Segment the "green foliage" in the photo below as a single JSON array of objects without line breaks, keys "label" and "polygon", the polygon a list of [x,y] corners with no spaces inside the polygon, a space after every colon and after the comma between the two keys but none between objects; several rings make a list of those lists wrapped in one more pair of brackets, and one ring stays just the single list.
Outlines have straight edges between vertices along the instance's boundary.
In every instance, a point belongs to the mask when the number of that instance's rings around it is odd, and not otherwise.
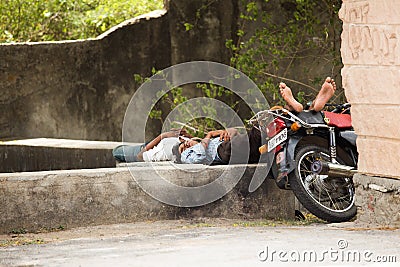
[{"label": "green foliage", "polygon": [[[259,1],[241,0],[244,11],[240,16],[239,27],[236,40],[228,40],[225,45],[232,52],[231,65],[246,74],[256,83],[266,96],[270,104],[283,104],[283,99],[280,98],[277,88],[279,82],[284,81],[286,77],[291,76],[291,82],[297,82],[293,80],[307,78],[306,82],[313,84],[305,88],[303,83],[302,91],[298,92],[299,101],[306,103],[308,97],[318,91],[312,87],[319,85],[322,78],[309,73],[311,66],[315,64],[331,66],[332,70],[341,65],[340,51],[336,45],[340,40],[341,24],[338,15],[342,0],[300,0],[270,1],[266,0],[264,4]],[[301,61],[309,63],[310,67],[303,70],[295,69]],[[267,11],[272,4],[279,5],[279,12]],[[247,31],[255,25],[260,25],[252,34]],[[293,78],[294,73],[299,76]],[[335,73],[329,74],[334,77]]]},{"label": "green foliage", "polygon": [[45,1],[41,0],[2,0],[0,3],[0,42],[44,41],[64,40],[92,38],[104,32],[113,26],[125,20],[150,11],[163,8],[163,0],[127,0],[123,1],[117,0],[49,0]]},{"label": "green foliage", "polygon": [[187,31],[191,31],[189,30],[193,29],[194,25],[189,23],[184,23],[185,29]]},{"label": "green foliage", "polygon": [[[215,85],[212,80],[207,83],[199,83],[187,85],[183,87],[173,87],[167,81],[168,92],[161,88],[156,94],[157,102],[153,102],[154,106],[149,115],[150,119],[160,120],[162,124],[171,126],[168,128],[179,128],[184,126],[188,133],[194,136],[202,138],[209,131],[215,129],[221,129],[227,127],[227,125],[223,125],[212,118],[224,117],[224,114],[217,114],[217,108],[213,105],[204,105],[204,98],[218,100],[227,103],[233,110],[239,102],[235,100],[234,94],[229,90],[221,86]],[[137,84],[141,84],[147,82],[151,82],[150,78],[145,78],[138,74],[134,74],[134,79]],[[173,117],[178,119],[178,121],[166,121],[166,117],[168,113],[162,111],[171,111],[172,109],[177,115]],[[151,73],[163,76],[163,72],[153,69]],[[199,114],[206,114],[209,117],[199,116]]]},{"label": "green foliage", "polygon": [[[206,106],[202,100],[202,98],[215,99],[222,99],[226,100],[226,97],[232,95],[231,91],[223,87],[215,85],[211,81],[208,83],[198,83],[188,90],[181,87],[174,88],[162,96],[161,100],[161,104],[169,110],[175,110],[177,112],[179,120],[178,122],[168,122],[173,128],[182,127],[182,123],[187,126],[186,128],[189,133],[194,136],[201,137],[201,138],[209,131],[215,129],[221,129],[226,127],[226,125],[222,125],[214,119],[216,118],[223,117],[223,114],[217,114],[217,108],[211,104]],[[150,116],[151,118],[160,119],[163,123],[164,121],[163,113],[156,108],[151,111]],[[188,91],[192,91],[195,90],[197,99],[192,98],[188,92]],[[231,101],[230,103],[233,108],[236,102]],[[197,114],[207,114],[206,118]]]},{"label": "green foliage", "polygon": [[[341,5],[341,0],[309,0],[263,1],[258,1],[241,0],[242,12],[239,17],[237,33],[237,38],[226,41],[226,47],[232,52],[231,65],[246,74],[255,82],[265,95],[269,103],[273,105],[280,105],[285,104],[277,89],[279,81],[285,81],[294,86],[301,84],[300,90],[294,90],[297,99],[304,104],[312,99],[311,95],[318,91],[312,86],[319,86],[324,78],[310,72],[310,68],[292,70],[305,61],[311,65],[325,63],[333,68],[341,65],[340,51],[336,44],[340,42],[341,22],[337,16]],[[215,85],[211,82],[207,84],[198,84],[190,90],[201,89],[194,95],[216,99],[220,99],[234,110],[239,112],[240,104],[230,91]],[[188,105],[181,115],[182,122],[187,123],[201,131],[224,127],[210,118],[192,118],[191,110],[195,110]],[[168,110],[172,110],[189,99],[182,88],[175,88],[163,96],[160,104]],[[210,5],[203,5],[196,13],[196,20],[192,23],[187,22],[183,23],[187,32],[193,29],[197,26],[199,16]],[[166,117],[157,107],[150,117],[162,120]],[[211,107],[205,107],[200,107],[209,114],[215,114]],[[277,13],[272,5],[278,5],[281,9]],[[195,131],[194,135],[201,137],[201,133]],[[292,77],[294,72],[300,77]],[[303,83],[297,80],[303,78]],[[308,78],[304,81],[304,77]]]}]

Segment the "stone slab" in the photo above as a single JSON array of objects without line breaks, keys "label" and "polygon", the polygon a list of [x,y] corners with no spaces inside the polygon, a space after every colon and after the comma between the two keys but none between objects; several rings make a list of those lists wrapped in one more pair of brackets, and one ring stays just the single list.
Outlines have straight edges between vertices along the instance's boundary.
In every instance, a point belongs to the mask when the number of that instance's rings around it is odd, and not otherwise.
[{"label": "stone slab", "polygon": [[0,172],[19,172],[34,171],[57,170],[98,168],[115,167],[115,160],[112,155],[112,149],[122,143],[118,142],[95,141],[43,138],[6,141],[0,141]]},{"label": "stone slab", "polygon": [[[394,127],[398,125],[398,116],[395,114],[400,114],[400,104],[398,105],[356,105],[352,106],[352,113],[351,113],[353,124],[356,130],[356,132],[359,136],[363,136],[376,137],[390,139],[400,142],[399,127]],[[388,116],[388,114],[393,114],[393,116]]]},{"label": "stone slab", "polygon": [[360,173],[367,174],[374,176],[391,177],[400,178],[400,160],[399,156],[400,146],[400,141],[395,139],[385,139],[370,137],[359,136],[357,140],[357,144],[359,155],[358,170]]},{"label": "stone slab", "polygon": [[[248,193],[248,186],[256,165],[248,165],[240,181],[227,195],[216,201],[203,206],[191,208],[184,208],[167,205],[156,200],[144,192],[133,178],[127,168],[114,168],[15,173],[6,173],[0,174],[0,218],[0,232],[6,233],[16,229],[26,229],[30,231],[46,228],[56,228],[61,225],[67,228],[83,226],[153,220],[204,217],[294,219],[294,210],[295,198],[292,192],[278,189],[272,179],[266,179],[262,186],[252,193]],[[234,174],[240,167],[236,165],[226,166],[212,166],[200,172],[194,172],[188,173],[185,169],[174,170],[172,166],[160,166],[157,171],[178,185],[191,186],[206,184],[213,181],[223,171]],[[151,167],[142,163],[140,166],[134,167],[133,172],[147,173]],[[186,166],[193,171],[200,166]],[[187,172],[184,177],[181,172]]]},{"label": "stone slab", "polygon": [[398,4],[398,0],[381,0],[377,1],[357,0],[343,0],[342,8],[339,13],[340,18],[346,23],[359,24],[367,23],[372,24],[389,24],[387,25],[399,24],[400,12],[397,8],[395,8]]},{"label": "stone slab", "polygon": [[366,65],[374,65],[378,66],[399,64],[399,60],[398,56],[400,47],[398,37],[400,20],[399,19],[398,1],[394,0],[368,1],[348,1],[343,1],[342,7],[339,13],[340,18],[344,21],[342,36],[342,60],[345,65],[359,64]]},{"label": "stone slab", "polygon": [[342,69],[343,87],[344,85],[347,100],[353,105],[362,105],[360,104],[368,105],[372,109],[378,106],[385,105],[400,105],[400,93],[397,91],[400,86],[400,82],[398,78],[400,74],[400,69],[393,67],[386,67],[372,68],[369,66],[346,66]]},{"label": "stone slab", "polygon": [[121,142],[105,141],[94,141],[84,140],[66,139],[44,138],[34,138],[30,139],[20,139],[16,140],[0,141],[0,145],[10,146],[14,146],[18,145],[23,146],[48,147],[67,148],[71,148],[94,149],[112,149],[116,146],[121,144]]}]

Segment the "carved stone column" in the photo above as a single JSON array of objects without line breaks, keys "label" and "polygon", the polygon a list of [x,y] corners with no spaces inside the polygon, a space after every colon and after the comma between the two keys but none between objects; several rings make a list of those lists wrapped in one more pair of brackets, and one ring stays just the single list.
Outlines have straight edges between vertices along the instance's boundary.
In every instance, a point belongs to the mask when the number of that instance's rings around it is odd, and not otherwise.
[{"label": "carved stone column", "polygon": [[343,83],[348,101],[352,104],[352,114],[354,127],[358,136],[358,147],[360,155],[359,162],[359,169],[361,173],[379,176],[400,178],[400,126],[398,120],[400,112],[400,47],[399,43],[400,35],[400,2],[395,0],[383,0],[379,1],[367,0],[363,1],[343,0],[343,5],[339,16],[343,20],[342,47],[342,55],[344,66],[342,71]]},{"label": "carved stone column", "polygon": [[352,112],[353,124],[358,137],[357,143],[359,154],[359,174],[354,177],[356,188],[356,204],[358,208],[358,221],[388,225],[400,225],[400,127],[399,123],[400,105],[400,43],[400,1],[394,0],[343,0],[343,4],[339,14],[343,22],[342,45],[341,50],[344,66],[342,70],[343,82],[347,99],[352,105]]}]

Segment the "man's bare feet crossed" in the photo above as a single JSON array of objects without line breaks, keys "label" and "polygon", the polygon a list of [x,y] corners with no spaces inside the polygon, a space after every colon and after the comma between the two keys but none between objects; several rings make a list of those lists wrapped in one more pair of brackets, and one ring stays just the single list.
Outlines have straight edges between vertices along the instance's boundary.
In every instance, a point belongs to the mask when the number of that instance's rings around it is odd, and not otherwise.
[{"label": "man's bare feet crossed", "polygon": [[333,79],[329,77],[327,77],[319,92],[317,96],[313,102],[309,110],[320,111],[323,109],[325,105],[330,99],[334,94],[336,90],[336,85]]},{"label": "man's bare feet crossed", "polygon": [[280,88],[280,93],[286,102],[289,108],[289,110],[293,111],[300,112],[303,110],[303,105],[300,103],[294,98],[291,90],[285,83],[281,82],[279,86]]},{"label": "man's bare feet crossed", "polygon": [[[335,81],[331,78],[327,77],[318,94],[314,101],[309,109],[317,112],[322,110],[326,104],[334,94],[336,90],[336,85]],[[285,83],[281,82],[279,86],[280,88],[280,93],[286,102],[289,108],[288,109],[292,111],[300,112],[304,109],[301,103],[300,103],[294,98],[291,90]]]}]

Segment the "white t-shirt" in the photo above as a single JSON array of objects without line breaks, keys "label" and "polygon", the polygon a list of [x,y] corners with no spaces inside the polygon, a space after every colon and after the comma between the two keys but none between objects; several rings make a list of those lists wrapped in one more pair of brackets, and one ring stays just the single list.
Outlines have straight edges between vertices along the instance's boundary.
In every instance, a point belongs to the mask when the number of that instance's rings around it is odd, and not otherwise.
[{"label": "white t-shirt", "polygon": [[160,143],[153,148],[143,153],[143,159],[145,162],[156,161],[168,161],[173,159],[172,148],[174,145],[179,143],[179,139],[176,137],[172,137],[168,138],[165,138],[160,141]]}]

